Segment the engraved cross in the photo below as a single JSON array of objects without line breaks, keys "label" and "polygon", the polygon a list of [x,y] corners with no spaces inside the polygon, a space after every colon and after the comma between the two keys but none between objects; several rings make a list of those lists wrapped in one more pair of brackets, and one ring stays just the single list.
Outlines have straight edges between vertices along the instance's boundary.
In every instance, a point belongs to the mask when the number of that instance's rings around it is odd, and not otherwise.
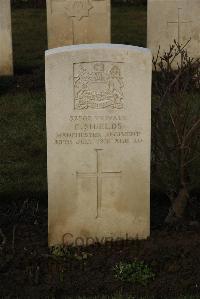
[{"label": "engraved cross", "polygon": [[191,23],[193,21],[181,21],[181,12],[182,8],[178,8],[178,19],[177,21],[167,22],[169,24],[177,24],[178,26],[178,42],[180,45],[181,33],[181,24]]},{"label": "engraved cross", "polygon": [[121,171],[117,172],[111,171],[103,171],[102,168],[101,151],[104,149],[95,149],[96,153],[96,171],[94,172],[87,172],[89,173],[83,172],[76,172],[77,177],[81,177],[96,178],[96,193],[97,207],[97,211],[96,218],[98,218],[100,217],[102,198],[102,179],[108,177],[120,177],[122,172]]}]

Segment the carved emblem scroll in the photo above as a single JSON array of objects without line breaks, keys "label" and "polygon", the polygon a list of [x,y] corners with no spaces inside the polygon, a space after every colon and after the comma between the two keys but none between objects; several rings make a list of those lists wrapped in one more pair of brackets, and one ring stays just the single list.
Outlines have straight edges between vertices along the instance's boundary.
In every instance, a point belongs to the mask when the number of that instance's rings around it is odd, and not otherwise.
[{"label": "carved emblem scroll", "polygon": [[78,110],[87,109],[104,109],[108,108],[115,109],[122,109],[124,106],[124,81],[122,73],[122,67],[123,63],[101,62],[92,62],[88,63],[80,63],[74,64],[74,108]]}]

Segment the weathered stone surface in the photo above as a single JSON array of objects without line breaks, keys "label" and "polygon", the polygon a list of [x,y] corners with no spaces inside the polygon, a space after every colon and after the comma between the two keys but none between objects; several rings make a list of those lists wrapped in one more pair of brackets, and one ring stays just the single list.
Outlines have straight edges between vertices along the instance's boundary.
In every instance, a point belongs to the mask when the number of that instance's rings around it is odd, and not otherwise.
[{"label": "weathered stone surface", "polygon": [[132,46],[101,44],[90,45],[72,46],[49,50],[46,54],[47,133],[48,153],[48,183],[49,205],[49,244],[55,244],[63,242],[75,245],[79,242],[96,241],[104,241],[108,238],[145,238],[149,235],[150,225],[149,205],[150,175],[150,145],[151,103],[151,55],[149,50]]},{"label": "weathered stone surface", "polygon": [[12,42],[11,21],[11,11],[10,0],[0,0],[0,74],[1,76],[8,75],[12,75],[13,73],[13,67],[12,48]]},{"label": "weathered stone surface", "polygon": [[154,56],[156,56],[160,45],[161,49],[160,53],[161,55],[166,51],[168,51],[170,46],[174,43],[174,40],[179,43],[183,45],[187,43],[191,38],[191,40],[187,46],[187,49],[190,56],[195,58],[200,56],[200,0],[148,0],[148,31],[147,46],[151,49]]},{"label": "weathered stone surface", "polygon": [[47,14],[48,36],[48,49],[63,46],[76,44],[97,43],[105,43],[110,42],[110,0],[47,0]]}]

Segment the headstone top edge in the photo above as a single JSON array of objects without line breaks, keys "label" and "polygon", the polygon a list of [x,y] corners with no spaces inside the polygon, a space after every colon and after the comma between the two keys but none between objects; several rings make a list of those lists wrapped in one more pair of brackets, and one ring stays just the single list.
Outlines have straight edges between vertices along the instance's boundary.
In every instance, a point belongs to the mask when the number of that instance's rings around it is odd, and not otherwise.
[{"label": "headstone top edge", "polygon": [[73,45],[61,47],[50,49],[45,51],[45,57],[51,56],[52,55],[59,54],[67,52],[72,52],[77,51],[84,50],[109,49],[127,50],[129,51],[142,53],[151,55],[151,51],[150,49],[141,47],[128,45],[120,44],[113,44],[105,43],[102,43],[98,44],[87,44]]},{"label": "headstone top edge", "polygon": [[181,0],[148,0],[148,4],[150,2],[163,2],[163,3],[171,1],[172,2],[177,2]]}]

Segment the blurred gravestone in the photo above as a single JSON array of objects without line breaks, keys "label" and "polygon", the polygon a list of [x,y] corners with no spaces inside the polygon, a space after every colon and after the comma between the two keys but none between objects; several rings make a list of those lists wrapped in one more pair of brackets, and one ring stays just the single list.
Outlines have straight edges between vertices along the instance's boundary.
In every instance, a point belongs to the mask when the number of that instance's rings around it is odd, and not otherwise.
[{"label": "blurred gravestone", "polygon": [[47,0],[47,10],[48,44],[48,48],[53,48],[68,45],[90,43],[103,43],[110,42],[110,0]]},{"label": "blurred gravestone", "polygon": [[12,75],[13,73],[13,66],[12,47],[12,42],[11,21],[11,11],[10,0],[0,0],[0,75],[3,76]]},{"label": "blurred gravestone", "polygon": [[195,58],[200,57],[200,0],[148,0],[148,31],[147,46],[151,49],[154,56],[156,56],[160,45],[160,55],[162,56],[164,52],[169,50],[170,45],[174,44],[174,40],[181,45],[185,44],[191,39],[186,48],[190,57],[194,57]]},{"label": "blurred gravestone", "polygon": [[70,46],[46,51],[46,74],[48,165],[49,222],[49,243],[53,244],[65,242],[76,244],[76,240],[86,240],[103,242],[108,238],[146,238],[149,234],[150,229],[149,225],[150,157],[151,95],[151,55],[149,50],[132,46],[101,44],[90,45]]}]

